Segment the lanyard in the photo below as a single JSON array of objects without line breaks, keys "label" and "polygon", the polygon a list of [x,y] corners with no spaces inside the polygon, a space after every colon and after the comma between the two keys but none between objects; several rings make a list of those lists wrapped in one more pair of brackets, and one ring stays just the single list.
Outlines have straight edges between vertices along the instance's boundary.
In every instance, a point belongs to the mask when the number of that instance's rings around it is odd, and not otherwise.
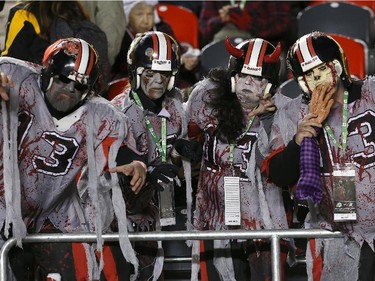
[{"label": "lanyard", "polygon": [[[156,146],[162,157],[162,162],[166,162],[166,151],[167,143],[166,138],[166,117],[162,115],[162,120],[161,141],[161,146],[159,139],[158,139],[150,121],[147,115],[144,116],[146,125]],[[144,110],[143,106],[140,99],[136,92],[132,91],[132,94],[137,105],[143,110]]]},{"label": "lanyard", "polygon": [[[239,6],[241,10],[243,10],[246,4],[246,0],[240,0],[239,4],[237,5]],[[230,0],[230,2],[232,6],[237,4],[235,0]]]},{"label": "lanyard", "polygon": [[235,144],[236,143],[245,136],[250,129],[254,121],[255,116],[251,116],[250,120],[249,121],[248,125],[245,131],[237,138],[235,143],[232,143],[230,145],[230,150],[229,161],[232,165],[234,161],[234,150]]},{"label": "lanyard", "polygon": [[338,147],[342,149],[342,155],[345,156],[346,151],[348,130],[347,129],[348,123],[347,125],[348,113],[348,91],[345,91],[344,94],[343,106],[342,119],[342,144],[339,143],[336,139],[331,128],[327,125],[324,126],[328,135],[334,144]]}]

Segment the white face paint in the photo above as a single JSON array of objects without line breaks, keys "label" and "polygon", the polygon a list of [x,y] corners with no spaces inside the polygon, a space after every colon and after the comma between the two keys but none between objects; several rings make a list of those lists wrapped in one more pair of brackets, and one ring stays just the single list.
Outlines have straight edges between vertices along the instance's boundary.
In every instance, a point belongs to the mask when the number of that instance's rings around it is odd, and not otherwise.
[{"label": "white face paint", "polygon": [[[57,110],[61,112],[67,112],[74,108],[81,100],[82,96],[86,93],[87,90],[81,90],[75,89],[83,86],[65,77],[54,76],[53,78],[53,82],[50,88],[46,93],[46,97],[51,105]],[[60,80],[61,77],[63,81]]]},{"label": "white face paint", "polygon": [[257,106],[259,102],[259,98],[257,94],[263,95],[265,89],[268,83],[268,80],[262,77],[248,75],[240,73],[235,75],[236,82],[236,86],[235,88],[237,97],[239,100],[242,106],[245,110],[251,110]]},{"label": "white face paint", "polygon": [[142,72],[141,77],[141,88],[148,97],[152,100],[156,100],[162,97],[166,91],[169,81],[171,77],[171,72],[163,71],[154,71],[150,69],[146,69]]},{"label": "white face paint", "polygon": [[324,63],[317,66],[311,70],[305,73],[303,76],[306,82],[308,89],[310,92],[310,94],[314,91],[317,86],[323,84],[327,84],[327,83],[333,86],[336,85],[336,70],[335,72],[333,63],[329,62],[330,63]]}]

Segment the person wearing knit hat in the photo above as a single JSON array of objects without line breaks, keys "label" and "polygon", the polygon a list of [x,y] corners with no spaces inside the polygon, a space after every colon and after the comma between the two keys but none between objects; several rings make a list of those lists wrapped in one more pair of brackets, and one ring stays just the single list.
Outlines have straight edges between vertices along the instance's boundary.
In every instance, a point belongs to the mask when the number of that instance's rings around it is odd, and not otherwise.
[{"label": "person wearing knit hat", "polygon": [[[125,77],[129,77],[127,60],[126,58],[127,52],[131,43],[134,39],[137,33],[142,33],[150,31],[161,31],[175,38],[172,26],[171,26],[160,18],[155,8],[159,1],[151,0],[144,1],[134,0],[124,0],[123,3],[124,10],[127,27],[123,37],[120,50],[115,59],[115,61],[112,67],[112,80],[114,80]],[[189,48],[180,48],[186,51],[182,54],[181,61],[181,67],[176,82],[176,86],[180,88],[185,88],[193,85],[198,81],[199,67],[199,57],[200,53],[193,55],[183,55],[189,51]]]}]

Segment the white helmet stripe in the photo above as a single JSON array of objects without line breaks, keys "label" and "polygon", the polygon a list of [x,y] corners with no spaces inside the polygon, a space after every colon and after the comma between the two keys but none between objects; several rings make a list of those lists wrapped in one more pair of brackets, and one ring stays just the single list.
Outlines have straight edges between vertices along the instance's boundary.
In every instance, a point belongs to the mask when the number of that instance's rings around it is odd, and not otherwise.
[{"label": "white helmet stripe", "polygon": [[88,64],[89,66],[90,51],[89,47],[87,43],[80,40],[82,48],[82,52],[81,59],[78,70],[78,73],[85,74],[87,70]]},{"label": "white helmet stripe", "polygon": [[[247,52],[251,51],[248,64],[247,65],[245,60],[241,73],[257,76],[262,76],[262,64],[259,65],[259,61],[261,60],[262,62],[263,58],[260,58],[263,44],[265,42],[261,39],[258,38],[254,40],[254,44],[253,45],[252,50],[248,50]],[[250,49],[250,44],[249,47]]]},{"label": "white helmet stripe", "polygon": [[170,71],[172,70],[171,65],[171,61],[169,57],[168,59],[168,52],[170,48],[170,42],[168,42],[166,37],[163,33],[159,32],[155,32],[156,37],[157,35],[158,46],[158,50],[157,52],[159,56],[158,58],[154,58],[152,62],[152,70],[163,71]]},{"label": "white helmet stripe", "polygon": [[323,63],[316,54],[314,55],[311,53],[310,48],[313,48],[312,44],[309,44],[308,41],[309,35],[305,35],[298,40],[298,46],[302,56],[303,60],[304,61],[300,62],[303,73],[304,72],[308,71],[317,66]]},{"label": "white helmet stripe", "polygon": [[167,50],[168,50],[167,46],[168,46],[166,41],[166,37],[162,34],[157,32],[156,35],[158,37],[159,47],[159,60],[166,60],[167,58]]}]

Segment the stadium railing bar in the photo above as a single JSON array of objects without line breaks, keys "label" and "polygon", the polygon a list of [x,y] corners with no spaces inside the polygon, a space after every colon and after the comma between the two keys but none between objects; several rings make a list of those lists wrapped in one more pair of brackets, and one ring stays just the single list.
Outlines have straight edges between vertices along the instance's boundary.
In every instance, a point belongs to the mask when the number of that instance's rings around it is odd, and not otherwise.
[{"label": "stadium railing bar", "polygon": [[[271,241],[272,273],[272,281],[280,281],[280,249],[279,240],[282,238],[336,238],[343,237],[342,232],[332,232],[327,230],[315,229],[290,229],[288,230],[257,230],[253,231],[239,230],[217,231],[166,231],[142,233],[129,233],[129,239],[132,241],[154,241],[177,240],[224,240],[229,238],[234,239],[268,239]],[[97,237],[95,233],[58,233],[48,234],[44,233],[42,234],[31,234],[25,237],[21,242],[24,243],[66,242],[96,242]],[[16,238],[10,238],[2,246],[0,254],[0,281],[7,281],[7,269],[8,253],[12,247],[16,245]],[[115,242],[119,240],[118,232],[110,234],[102,234],[103,242]]]}]

